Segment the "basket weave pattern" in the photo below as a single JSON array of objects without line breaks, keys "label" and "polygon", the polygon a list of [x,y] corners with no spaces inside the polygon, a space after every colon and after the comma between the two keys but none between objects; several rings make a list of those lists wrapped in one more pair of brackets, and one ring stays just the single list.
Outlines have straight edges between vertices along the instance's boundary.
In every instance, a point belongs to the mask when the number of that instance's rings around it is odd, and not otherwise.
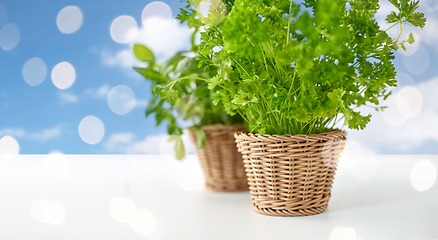
[{"label": "basket weave pattern", "polygon": [[254,209],[259,213],[277,216],[303,216],[321,213],[326,209],[330,198],[332,185],[339,156],[345,146],[346,136],[344,132],[334,131],[333,132],[310,135],[266,135],[239,133],[235,134],[238,150],[242,153]]},{"label": "basket weave pattern", "polygon": [[[206,135],[204,148],[196,150],[203,170],[206,182],[206,187],[211,190],[224,192],[243,191],[248,190],[248,184],[241,154],[237,150],[234,137],[234,133],[241,131],[247,132],[249,130],[243,125],[239,125],[227,126],[218,124],[217,125],[204,126],[200,129],[204,130]],[[190,130],[189,133],[191,140],[196,144],[196,134]]]}]

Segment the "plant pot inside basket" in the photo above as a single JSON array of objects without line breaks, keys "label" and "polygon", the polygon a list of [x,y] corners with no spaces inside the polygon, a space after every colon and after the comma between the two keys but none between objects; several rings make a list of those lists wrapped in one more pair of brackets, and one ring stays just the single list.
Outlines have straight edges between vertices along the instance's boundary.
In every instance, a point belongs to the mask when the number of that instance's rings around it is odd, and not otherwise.
[{"label": "plant pot inside basket", "polygon": [[242,154],[246,171],[254,209],[259,213],[277,216],[303,216],[317,214],[326,210],[331,194],[331,189],[339,156],[345,145],[346,133],[338,131],[311,135],[265,135],[241,133],[236,133],[235,136],[238,149]]},{"label": "plant pot inside basket", "polygon": [[[236,147],[234,136],[235,132],[243,131],[247,132],[249,130],[243,125],[235,125],[229,126],[218,124],[216,125],[204,126],[200,128],[205,131],[205,146],[201,149],[196,149],[198,157],[200,161],[203,170],[207,188],[214,191],[230,192],[239,191],[248,191],[248,184],[244,167],[241,153],[239,153]],[[196,144],[196,134],[190,129],[189,134],[192,141]]]}]

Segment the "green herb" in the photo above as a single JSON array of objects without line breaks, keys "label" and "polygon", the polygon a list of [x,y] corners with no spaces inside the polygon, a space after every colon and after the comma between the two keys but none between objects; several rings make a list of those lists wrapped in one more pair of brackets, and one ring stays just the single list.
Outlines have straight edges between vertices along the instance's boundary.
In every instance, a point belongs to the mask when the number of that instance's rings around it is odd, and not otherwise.
[{"label": "green herb", "polygon": [[[221,124],[229,125],[238,123],[242,123],[242,118],[238,116],[231,117],[224,112],[222,104],[214,105],[210,97],[213,90],[208,89],[208,80],[216,74],[218,68],[213,66],[208,68],[198,67],[199,63],[194,52],[198,49],[194,42],[194,37],[197,31],[197,27],[192,38],[192,47],[191,51],[184,51],[176,53],[173,57],[168,60],[161,63],[157,62],[151,50],[145,46],[139,44],[135,44],[133,50],[135,56],[139,59],[148,63],[148,67],[144,68],[140,68],[134,67],[135,70],[146,78],[151,84],[152,94],[152,98],[149,102],[146,111],[146,116],[155,115],[157,126],[167,121],[167,130],[169,135],[172,135],[170,139],[175,142],[176,159],[182,160],[185,156],[184,147],[180,137],[183,132],[184,127],[191,128],[196,132],[197,140],[197,148],[202,149],[205,143],[205,134],[199,127],[206,125]],[[182,126],[178,121],[183,122],[188,122],[189,126]]]},{"label": "green herb", "polygon": [[197,148],[202,149],[205,144],[205,140],[206,134],[205,136],[205,131],[204,131],[200,129],[195,129],[196,137],[197,143],[196,141],[197,147]]},{"label": "green herb", "polygon": [[[238,0],[224,2],[227,9],[227,15],[220,24],[211,24],[207,21],[195,17],[199,2],[190,1],[177,18],[193,26],[204,26],[205,30],[201,35],[201,43],[198,50],[200,65],[206,69],[215,68],[216,75],[210,79],[208,85],[213,91],[212,97],[215,104],[223,104],[226,112],[231,115],[240,114],[248,124],[252,132],[262,134],[310,134],[331,131],[336,123],[343,120],[344,124],[352,129],[364,129],[371,118],[371,114],[363,115],[356,108],[365,105],[381,110],[385,107],[378,107],[381,99],[386,99],[391,93],[387,88],[396,86],[394,60],[394,50],[414,42],[412,33],[407,40],[400,41],[401,34],[407,23],[423,28],[426,20],[423,14],[416,11],[418,7],[418,1],[409,0],[390,0],[399,11],[388,14],[387,21],[395,26],[400,25],[400,34],[397,39],[390,38],[385,30],[381,30],[374,17],[380,6],[378,0],[306,0],[301,5],[297,1],[281,0],[270,1],[262,0]],[[221,51],[214,51],[214,47],[220,47]],[[210,13],[215,10],[212,3]]]},{"label": "green herb", "polygon": [[178,160],[182,160],[184,159],[186,154],[185,151],[184,145],[182,140],[180,136],[174,135],[172,135],[166,140],[170,142],[173,141],[175,145],[175,158]]}]

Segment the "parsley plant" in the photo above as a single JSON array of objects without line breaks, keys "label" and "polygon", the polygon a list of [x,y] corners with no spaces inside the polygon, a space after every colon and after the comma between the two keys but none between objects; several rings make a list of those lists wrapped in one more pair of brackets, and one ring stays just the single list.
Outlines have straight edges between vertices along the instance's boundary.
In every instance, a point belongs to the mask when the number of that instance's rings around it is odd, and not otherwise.
[{"label": "parsley plant", "polygon": [[[190,0],[178,17],[182,22],[187,21],[190,26],[206,28],[201,35],[201,43],[198,50],[200,66],[206,69],[215,69],[215,75],[208,80],[214,104],[222,104],[229,115],[241,115],[248,124],[251,132],[262,134],[311,134],[332,131],[336,123],[342,120],[350,129],[364,130],[372,115],[362,115],[356,108],[360,106],[367,105],[381,111],[385,107],[378,107],[380,99],[385,99],[392,93],[387,89],[396,86],[396,70],[393,63],[395,50],[400,47],[404,49],[406,43],[411,44],[415,41],[411,33],[408,39],[400,40],[401,33],[407,24],[423,28],[426,20],[423,13],[416,12],[419,5],[419,0],[389,0],[398,10],[389,14],[386,21],[400,27],[400,35],[395,39],[388,37],[387,30],[381,30],[374,16],[379,8],[379,0],[305,0],[300,3],[296,0],[235,0],[223,1],[223,6],[218,9],[217,0],[210,0],[209,15],[212,19],[208,21],[198,15],[201,1]],[[220,17],[223,11],[225,5],[227,17]],[[214,51],[218,46],[221,51]]]},{"label": "parsley plant", "polygon": [[199,63],[193,53],[197,51],[197,47],[194,43],[195,35],[197,31],[194,31],[192,39],[192,47],[191,51],[185,51],[176,53],[173,57],[166,61],[161,63],[156,62],[154,55],[150,49],[143,45],[135,44],[133,49],[135,56],[139,59],[148,63],[148,67],[144,68],[140,68],[134,67],[135,70],[146,78],[151,84],[153,98],[149,102],[146,111],[146,117],[155,114],[155,117],[157,126],[167,120],[167,128],[168,134],[172,136],[170,140],[175,142],[176,158],[180,160],[185,156],[183,143],[179,136],[183,133],[183,127],[180,122],[187,122],[192,125],[187,127],[196,131],[197,139],[197,148],[203,148],[205,138],[205,134],[199,127],[204,125],[223,124],[228,125],[242,123],[243,119],[239,116],[232,117],[226,114],[222,105],[212,105],[211,94],[214,91],[209,89],[207,80],[212,76],[216,75],[217,67],[214,66],[207,69],[202,67],[198,67]]}]

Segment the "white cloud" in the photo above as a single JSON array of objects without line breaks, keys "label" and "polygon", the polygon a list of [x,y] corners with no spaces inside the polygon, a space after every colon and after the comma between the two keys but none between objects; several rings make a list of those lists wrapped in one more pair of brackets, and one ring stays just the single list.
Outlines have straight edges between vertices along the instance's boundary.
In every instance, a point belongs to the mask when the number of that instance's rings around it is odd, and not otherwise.
[{"label": "white cloud", "polygon": [[136,99],[136,103],[135,107],[146,108],[147,104],[148,104],[148,101],[143,99]]},{"label": "white cloud", "polygon": [[[189,29],[188,26],[180,24],[176,19],[172,19],[168,24],[162,24],[166,26],[160,31],[152,31],[144,27],[140,28],[137,37],[129,44],[129,48],[123,49],[114,54],[113,54],[106,50],[101,51],[101,57],[104,64],[110,66],[119,66],[119,67],[131,70],[133,66],[144,66],[145,63],[138,60],[134,55],[132,51],[132,48],[135,43],[143,44],[152,50],[157,60],[160,61],[166,60],[173,56],[176,53],[183,50],[189,50],[191,44],[190,42],[193,29]],[[166,21],[159,18],[154,20]]]},{"label": "white cloud", "polygon": [[142,140],[134,142],[131,143],[133,144],[128,145],[126,149],[126,153],[131,154],[140,153],[159,154],[160,144],[167,136],[168,135],[162,134],[160,135],[155,135],[149,136]]},{"label": "white cloud", "polygon": [[84,92],[84,94],[90,97],[103,100],[107,100],[108,95],[111,89],[109,84],[105,84],[100,87],[96,89],[86,89]]},{"label": "white cloud", "polygon": [[[374,112],[371,121],[365,130],[361,131],[355,131],[349,130],[349,138],[357,141],[362,146],[368,149],[372,149],[379,152],[383,151],[406,152],[421,146],[425,141],[432,140],[438,141],[438,102],[435,97],[438,95],[438,77],[434,79],[420,83],[415,86],[421,95],[423,104],[418,115],[409,119],[405,119],[405,123],[398,127],[391,127],[384,120],[382,112]],[[400,89],[382,104],[387,104],[390,109],[385,111],[390,111],[397,108],[394,99]]]},{"label": "white cloud", "polygon": [[56,127],[48,129],[46,129],[30,134],[28,138],[32,140],[37,140],[41,141],[53,139],[61,136],[61,128],[60,126],[56,126]]},{"label": "white cloud", "polygon": [[193,29],[188,28],[188,26],[180,24],[176,19],[172,19],[168,25],[161,31],[150,31],[145,28],[141,28],[137,36],[133,42],[143,44],[152,50],[156,58],[160,61],[168,59],[172,56],[179,51],[185,50],[189,50],[191,44],[190,42]]},{"label": "white cloud", "polygon": [[69,103],[74,104],[79,102],[79,97],[76,95],[72,93],[68,92],[60,91],[59,93],[59,97],[61,101],[61,104],[67,104]]},{"label": "white cloud", "polygon": [[132,69],[133,66],[144,65],[144,63],[137,59],[132,52],[132,50],[128,49],[124,49],[114,54],[113,54],[106,50],[101,51],[101,57],[103,61],[104,64],[110,66],[118,66],[122,68]]},{"label": "white cloud", "polygon": [[17,138],[21,138],[25,136],[26,134],[25,130],[21,128],[13,129],[15,128],[7,128],[5,129],[1,129],[0,132],[0,137],[7,135]]},{"label": "white cloud", "polygon": [[[136,138],[135,134],[131,133],[116,133],[111,135],[105,143],[105,149],[111,152],[131,154],[160,154],[160,145],[168,136],[167,134],[151,135],[139,140]],[[187,153],[194,153],[195,150],[189,138],[187,133],[185,132],[182,137]]]},{"label": "white cloud", "polygon": [[144,140],[136,140],[136,136],[132,133],[116,133],[111,135],[109,139],[105,142],[105,146],[108,151],[112,152],[134,154],[159,154],[159,149],[161,141],[168,135],[164,134],[147,136]]},{"label": "white cloud", "polygon": [[117,134],[112,134],[109,139],[105,142],[105,146],[108,151],[115,152],[120,152],[125,153],[126,151],[127,145],[131,144],[135,139],[137,137],[132,133],[115,133]]},{"label": "white cloud", "polygon": [[21,128],[9,128],[1,129],[0,132],[0,137],[6,135],[8,135],[17,138],[22,138],[31,140],[44,141],[54,139],[60,137],[62,134],[62,129],[60,125],[59,125],[52,128],[45,129],[34,132],[29,132]]}]

